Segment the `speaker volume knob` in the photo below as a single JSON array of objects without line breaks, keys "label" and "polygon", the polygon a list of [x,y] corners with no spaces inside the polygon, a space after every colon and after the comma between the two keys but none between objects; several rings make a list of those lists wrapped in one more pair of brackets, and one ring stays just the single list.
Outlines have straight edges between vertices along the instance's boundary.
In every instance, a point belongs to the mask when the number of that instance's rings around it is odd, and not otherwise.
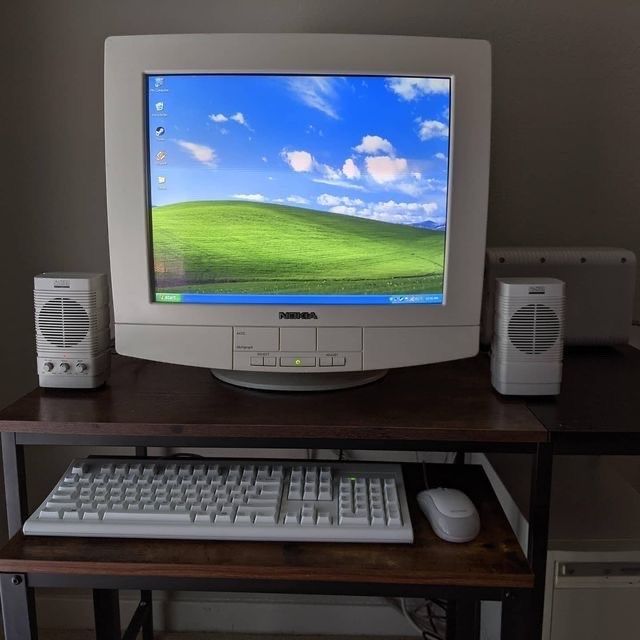
[{"label": "speaker volume knob", "polygon": [[87,371],[88,368],[86,364],[84,363],[77,363],[75,367],[77,371],[82,373],[83,372]]},{"label": "speaker volume knob", "polygon": [[68,363],[64,362],[61,362],[59,366],[60,370],[64,372],[68,372],[70,370],[70,366]]},{"label": "speaker volume knob", "polygon": [[45,372],[50,372],[52,371],[54,367],[53,363],[49,362],[46,362],[43,364],[43,368]]}]

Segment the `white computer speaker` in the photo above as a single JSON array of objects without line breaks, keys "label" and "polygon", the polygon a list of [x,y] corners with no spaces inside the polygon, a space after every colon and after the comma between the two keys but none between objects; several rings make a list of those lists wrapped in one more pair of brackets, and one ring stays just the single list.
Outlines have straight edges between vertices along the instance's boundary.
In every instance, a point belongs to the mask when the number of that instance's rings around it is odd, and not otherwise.
[{"label": "white computer speaker", "polygon": [[34,293],[37,365],[40,386],[62,388],[93,388],[102,385],[108,376],[110,363],[110,322],[107,278],[105,274],[87,273],[69,273],[47,272],[34,277]]},{"label": "white computer speaker", "polygon": [[491,356],[491,372],[492,384],[497,391],[506,395],[559,395],[562,376],[565,310],[565,285],[563,281],[553,278],[497,278],[496,283],[494,329]]}]

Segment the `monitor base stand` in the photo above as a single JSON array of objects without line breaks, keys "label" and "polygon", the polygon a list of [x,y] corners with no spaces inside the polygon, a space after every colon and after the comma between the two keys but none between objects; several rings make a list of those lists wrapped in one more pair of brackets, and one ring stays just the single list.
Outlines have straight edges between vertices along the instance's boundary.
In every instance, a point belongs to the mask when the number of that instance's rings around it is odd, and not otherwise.
[{"label": "monitor base stand", "polygon": [[211,369],[212,374],[221,381],[234,385],[247,388],[270,391],[324,391],[351,388],[367,384],[380,379],[386,374],[388,370],[320,373],[281,373],[242,371],[234,371]]}]

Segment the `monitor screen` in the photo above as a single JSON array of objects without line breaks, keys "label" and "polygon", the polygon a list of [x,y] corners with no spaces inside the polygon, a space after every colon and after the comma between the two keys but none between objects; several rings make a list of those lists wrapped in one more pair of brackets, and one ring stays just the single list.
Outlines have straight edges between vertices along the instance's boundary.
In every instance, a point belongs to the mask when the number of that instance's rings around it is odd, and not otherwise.
[{"label": "monitor screen", "polygon": [[152,300],[165,303],[354,305],[443,304],[449,179],[451,78],[360,76],[176,74],[146,76],[147,116],[148,190],[153,278]]}]

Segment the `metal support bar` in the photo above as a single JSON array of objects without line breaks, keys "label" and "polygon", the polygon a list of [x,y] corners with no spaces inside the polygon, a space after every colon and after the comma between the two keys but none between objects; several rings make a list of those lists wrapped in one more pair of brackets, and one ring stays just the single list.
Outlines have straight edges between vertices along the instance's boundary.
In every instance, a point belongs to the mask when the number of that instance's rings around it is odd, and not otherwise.
[{"label": "metal support bar", "polygon": [[9,539],[21,530],[24,522],[28,516],[24,458],[23,447],[16,444],[16,434],[8,431],[1,434],[3,468]]},{"label": "metal support bar", "polygon": [[2,605],[4,636],[5,640],[37,640],[37,627],[34,594],[33,589],[28,589],[24,574],[0,574],[0,594]]},{"label": "metal support bar", "polygon": [[112,589],[93,589],[93,596],[94,606],[95,634],[96,640],[120,640],[121,636],[121,632],[119,602],[119,594],[118,590]]},{"label": "metal support bar", "polygon": [[[516,443],[508,442],[460,442],[424,440],[379,440],[300,438],[284,438],[251,438],[251,448],[262,449],[284,448],[289,449],[344,449],[398,451],[434,451],[451,452],[455,447],[468,453],[479,452],[534,453],[536,449],[536,444],[527,442]],[[16,434],[16,441],[18,445],[87,446],[112,446],[117,447],[146,446],[176,448],[247,448],[248,439],[240,437],[230,438],[181,435],[180,436],[134,435],[68,434],[54,434],[42,432],[21,432]]]},{"label": "metal support bar", "polygon": [[446,603],[446,640],[456,640],[457,630],[456,601],[452,599],[448,599]]},{"label": "metal support bar", "polygon": [[122,637],[122,640],[135,640],[142,629],[143,640],[153,640],[152,610],[151,597],[151,592],[147,591],[141,591],[141,600],[132,617],[129,624]]},{"label": "metal support bar", "polygon": [[480,601],[476,599],[462,598],[457,598],[454,600],[448,600],[446,610],[447,623],[446,632],[446,640],[479,640],[480,636]]},{"label": "metal support bar", "polygon": [[456,640],[479,640],[480,636],[480,601],[467,599],[458,599],[456,602],[455,612],[456,620]]},{"label": "metal support bar", "polygon": [[541,638],[540,634],[534,636],[534,631],[531,627],[529,615],[531,610],[531,600],[529,592],[516,589],[506,591],[502,602],[501,625],[501,631],[500,636],[501,640],[523,640],[527,638]]},{"label": "metal support bar", "polygon": [[153,630],[153,614],[152,591],[144,590],[141,593],[141,603],[145,603],[146,610],[147,614],[142,626],[142,640],[153,640],[154,635]]},{"label": "metal support bar", "polygon": [[551,444],[539,444],[535,455],[532,471],[529,516],[529,525],[527,555],[534,575],[534,588],[527,598],[530,602],[530,637],[536,640],[541,639],[544,608],[544,601],[550,503],[553,457]]}]

